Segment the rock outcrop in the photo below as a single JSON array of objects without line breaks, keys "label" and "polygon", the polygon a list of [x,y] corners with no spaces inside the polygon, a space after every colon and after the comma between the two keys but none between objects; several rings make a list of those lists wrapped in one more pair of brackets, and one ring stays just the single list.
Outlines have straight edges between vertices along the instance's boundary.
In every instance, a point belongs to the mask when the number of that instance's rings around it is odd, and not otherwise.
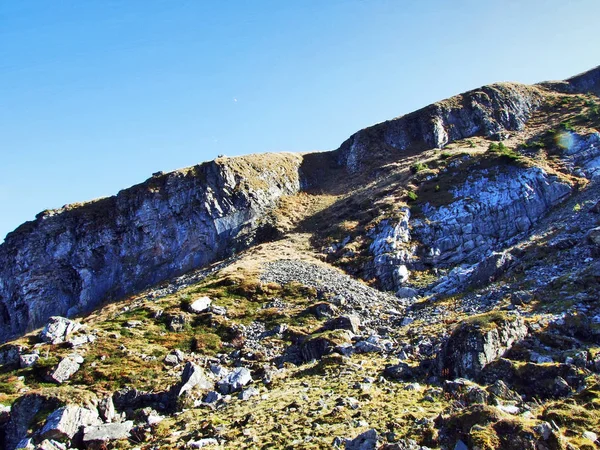
[{"label": "rock outcrop", "polygon": [[412,113],[362,130],[353,135],[339,148],[338,161],[351,172],[356,173],[365,168],[370,162],[385,159],[399,158],[406,150],[440,148],[451,142],[477,135],[502,137],[503,133],[522,130],[534,111],[542,104],[543,94],[538,87],[512,83],[500,83],[480,88],[431,105]]},{"label": "rock outcrop", "polygon": [[522,318],[492,313],[485,315],[477,316],[461,324],[452,334],[445,344],[438,357],[438,361],[441,375],[446,378],[465,378],[474,379],[478,377],[485,366],[499,358],[514,344],[524,338],[527,334],[528,330]]},{"label": "rock outcrop", "polygon": [[166,174],[159,174],[141,184],[122,191],[118,195],[82,204],[67,205],[61,209],[41,212],[34,221],[26,223],[10,234],[0,248],[0,341],[40,326],[52,315],[70,316],[93,309],[103,301],[124,296],[168,278],[176,276],[230,254],[252,242],[265,223],[265,213],[274,206],[280,196],[297,192],[300,187],[300,155],[275,154],[218,160]]}]

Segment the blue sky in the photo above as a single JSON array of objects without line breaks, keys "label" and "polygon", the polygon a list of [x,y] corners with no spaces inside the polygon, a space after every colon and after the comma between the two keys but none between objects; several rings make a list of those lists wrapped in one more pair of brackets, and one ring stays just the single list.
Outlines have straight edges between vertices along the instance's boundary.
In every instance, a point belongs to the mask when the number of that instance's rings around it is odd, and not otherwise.
[{"label": "blue sky", "polygon": [[534,82],[568,77],[600,64],[600,35],[597,31],[600,2],[596,0],[477,1],[473,0],[314,0],[279,1],[126,0],[54,1],[4,0],[0,7],[0,239],[39,211],[117,193],[121,189],[140,182],[158,170],[171,170],[212,159],[219,154],[234,155],[270,151],[303,151],[336,149],[355,130],[411,111],[448,96],[495,81]]}]

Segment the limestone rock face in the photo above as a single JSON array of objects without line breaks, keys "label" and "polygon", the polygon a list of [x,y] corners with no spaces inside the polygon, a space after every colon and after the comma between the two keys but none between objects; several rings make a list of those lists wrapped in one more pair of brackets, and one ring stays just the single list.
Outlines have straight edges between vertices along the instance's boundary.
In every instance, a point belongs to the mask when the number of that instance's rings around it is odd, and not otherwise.
[{"label": "limestone rock face", "polygon": [[512,130],[522,130],[529,117],[542,103],[542,94],[539,88],[515,83],[501,83],[483,87],[429,106],[415,112],[374,126],[360,131],[352,136],[341,146],[338,157],[341,164],[347,167],[350,172],[358,172],[371,160],[381,157],[399,156],[409,148],[439,148],[453,141],[477,135],[490,136]]},{"label": "limestone rock face", "polygon": [[300,187],[298,171],[301,161],[300,155],[277,154],[267,157],[256,155],[242,158],[220,159],[190,168],[156,176],[137,186],[121,191],[118,195],[79,205],[72,205],[38,214],[35,221],[25,223],[9,235],[0,247],[0,341],[40,326],[51,316],[69,316],[91,310],[105,300],[122,296],[211,262],[251,243],[262,226],[266,211],[273,207],[279,196],[297,192]]},{"label": "limestone rock face", "polygon": [[572,193],[572,186],[537,167],[528,168],[507,166],[484,173],[477,173],[451,191],[454,198],[449,204],[435,207],[427,204],[422,208],[424,218],[411,220],[408,210],[398,222],[383,220],[376,230],[370,249],[374,257],[374,264],[377,275],[384,289],[399,289],[409,278],[410,269],[416,264],[429,264],[439,267],[451,267],[459,264],[447,277],[441,279],[439,289],[449,293],[455,286],[483,280],[487,275],[491,276],[508,261],[506,254],[499,260],[493,257],[495,251],[501,250],[517,235],[529,230],[555,206]]},{"label": "limestone rock face", "polygon": [[504,243],[517,234],[528,230],[552,208],[572,192],[571,186],[548,174],[541,168],[535,167],[523,169],[515,167],[496,172],[493,176],[478,175],[452,190],[455,201],[445,206],[423,208],[427,220],[414,222],[413,234],[430,249],[428,253],[433,261],[453,264],[466,262],[474,263],[480,260],[482,256],[494,249],[497,244]]},{"label": "limestone rock face", "polygon": [[446,342],[438,357],[439,366],[442,376],[448,378],[462,378],[474,379],[478,377],[485,366],[499,358],[515,343],[523,339],[527,334],[528,330],[522,318],[508,316],[504,317],[482,317],[480,322],[465,322],[457,328]]}]

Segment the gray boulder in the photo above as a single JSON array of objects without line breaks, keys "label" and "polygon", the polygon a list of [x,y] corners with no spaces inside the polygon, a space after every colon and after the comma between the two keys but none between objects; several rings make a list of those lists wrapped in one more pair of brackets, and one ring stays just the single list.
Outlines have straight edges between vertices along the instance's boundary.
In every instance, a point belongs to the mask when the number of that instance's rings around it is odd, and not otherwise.
[{"label": "gray boulder", "polygon": [[130,433],[134,425],[133,421],[128,421],[121,423],[113,423],[93,425],[85,427],[83,433],[83,441],[86,446],[90,446],[90,444],[98,444],[116,440],[125,439],[130,437]]},{"label": "gray boulder", "polygon": [[181,377],[181,381],[175,388],[177,397],[179,397],[195,388],[204,389],[211,389],[215,386],[213,382],[202,368],[191,362],[187,362],[185,366]]},{"label": "gray boulder", "polygon": [[74,348],[91,343],[92,343],[96,340],[96,336],[92,334],[81,334],[79,335],[73,336],[68,339],[67,342],[71,348]]},{"label": "gray boulder", "polygon": [[59,316],[52,316],[43,329],[39,337],[45,342],[53,344],[59,344],[65,342],[68,338],[69,335],[81,328],[81,324],[66,318]]},{"label": "gray boulder", "polygon": [[112,396],[108,395],[100,400],[98,406],[98,411],[101,418],[104,422],[109,423],[116,421],[117,415],[114,404]]},{"label": "gray boulder", "polygon": [[217,384],[219,391],[223,394],[229,394],[239,390],[246,385],[252,381],[251,373],[247,368],[241,367],[235,369],[221,380]]},{"label": "gray boulder", "polygon": [[37,394],[26,394],[15,401],[11,407],[10,421],[6,424],[4,444],[6,450],[12,450],[18,447],[28,436],[28,431],[31,427],[37,414],[43,410],[53,410],[59,406],[56,399],[47,397]]},{"label": "gray boulder", "polygon": [[33,353],[31,354],[24,354],[20,355],[19,360],[20,358],[20,367],[23,368],[30,367],[34,365],[36,365],[35,364],[39,358],[39,354]]},{"label": "gray boulder", "polygon": [[453,379],[462,377],[472,379],[477,378],[484,367],[502,356],[515,343],[523,339],[527,334],[527,327],[521,317],[494,312],[475,316],[466,320],[457,327],[446,342],[438,356],[438,361],[441,377]]},{"label": "gray boulder", "polygon": [[198,448],[202,448],[219,445],[217,439],[213,438],[204,438],[197,441],[192,441],[188,443],[188,447],[198,449]]},{"label": "gray boulder", "polygon": [[379,441],[379,437],[377,431],[374,429],[369,429],[351,440],[347,440],[345,444],[345,450],[372,450],[376,449]]},{"label": "gray boulder", "polygon": [[209,297],[204,296],[196,299],[189,305],[189,311],[197,314],[207,312],[210,308],[212,301]]},{"label": "gray boulder", "polygon": [[74,374],[79,370],[80,366],[84,361],[83,357],[79,355],[69,355],[61,360],[55,369],[54,368],[48,376],[49,380],[56,383],[61,384],[70,379],[70,377]]},{"label": "gray boulder", "polygon": [[90,409],[74,405],[67,405],[56,410],[49,415],[40,433],[42,437],[50,439],[72,439],[82,426],[100,425],[101,421],[97,411]]},{"label": "gray boulder", "polygon": [[341,316],[328,320],[323,327],[323,330],[346,330],[350,331],[355,334],[359,333],[360,324],[360,320],[357,316],[351,315],[344,315],[346,316]]},{"label": "gray boulder", "polygon": [[45,439],[39,444],[34,448],[37,450],[65,450],[68,448],[65,444],[52,440]]}]

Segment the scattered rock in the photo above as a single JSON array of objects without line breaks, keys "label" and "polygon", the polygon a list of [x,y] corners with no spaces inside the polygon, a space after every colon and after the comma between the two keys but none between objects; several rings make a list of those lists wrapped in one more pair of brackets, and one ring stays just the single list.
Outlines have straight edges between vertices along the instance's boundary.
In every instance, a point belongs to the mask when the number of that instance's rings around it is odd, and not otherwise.
[{"label": "scattered rock", "polygon": [[59,316],[54,316],[49,318],[48,322],[41,332],[40,337],[43,341],[53,344],[59,344],[64,342],[68,339],[69,335],[81,328],[81,324],[66,318]]},{"label": "scattered rock", "polygon": [[415,376],[414,369],[405,363],[398,363],[400,364],[386,366],[383,373],[387,377],[395,380],[402,381],[408,381],[413,380]]},{"label": "scattered rock", "polygon": [[117,418],[117,414],[114,405],[113,399],[110,395],[103,398],[99,401],[98,407],[98,411],[101,418],[104,422],[109,423],[113,422]]},{"label": "scattered rock", "polygon": [[251,373],[247,368],[241,367],[235,369],[216,384],[220,392],[225,395],[239,390],[246,385],[252,381]]},{"label": "scattered rock", "polygon": [[589,242],[596,246],[600,246],[600,227],[596,227],[588,231],[587,236],[587,240],[588,238]]},{"label": "scattered rock", "polygon": [[204,389],[213,389],[214,384],[202,368],[191,362],[187,362],[182,373],[180,384],[175,387],[176,395],[179,397],[195,388]]},{"label": "scattered rock", "polygon": [[133,421],[126,421],[122,423],[113,423],[101,424],[90,426],[86,426],[83,431],[83,441],[85,445],[92,448],[95,443],[98,447],[107,442],[129,438],[134,424]]},{"label": "scattered rock", "polygon": [[207,312],[210,308],[212,301],[209,297],[204,296],[197,299],[190,303],[189,308],[190,312],[197,314]]},{"label": "scattered rock", "polygon": [[31,367],[31,366],[35,365],[39,358],[39,354],[32,353],[34,354],[24,354],[20,355],[20,367],[22,368]]},{"label": "scattered rock", "polygon": [[326,302],[319,302],[307,308],[307,312],[314,315],[319,319],[325,319],[331,318],[339,314],[339,309],[334,305],[330,303]]},{"label": "scattered rock", "polygon": [[97,411],[82,407],[73,405],[68,405],[52,412],[48,417],[44,426],[41,431],[41,436],[45,438],[60,439],[72,439],[81,427],[95,425],[99,425],[101,422]]},{"label": "scattered rock", "polygon": [[79,335],[73,336],[68,339],[67,342],[71,348],[75,348],[84,345],[95,342],[96,338],[96,336],[92,334],[81,334]]},{"label": "scattered rock", "polygon": [[79,355],[69,355],[61,360],[55,369],[52,370],[48,376],[48,380],[61,384],[70,379],[70,377],[74,374],[79,370],[80,366],[84,361],[83,357]]},{"label": "scattered rock", "polygon": [[177,349],[170,353],[165,357],[164,362],[165,364],[175,366],[181,363],[185,360],[185,355],[181,350]]},{"label": "scattered rock", "polygon": [[441,375],[446,378],[458,378],[462,377],[474,379],[478,377],[481,371],[486,365],[502,356],[514,343],[523,339],[527,334],[527,328],[522,318],[495,312],[474,317],[464,322],[456,328],[450,337],[445,343],[438,357]]},{"label": "scattered rock", "polygon": [[396,296],[400,298],[414,299],[415,298],[419,295],[417,290],[409,287],[402,287],[396,291]]},{"label": "scattered rock", "polygon": [[241,400],[248,400],[252,397],[259,395],[259,391],[255,388],[254,387],[250,387],[246,389],[239,393],[238,398]]},{"label": "scattered rock", "polygon": [[596,442],[598,439],[598,435],[594,432],[588,431],[584,431],[582,435],[584,438],[589,440],[593,442]]},{"label": "scattered rock", "polygon": [[211,446],[215,446],[219,445],[219,442],[214,438],[204,438],[196,441],[192,441],[188,443],[188,447],[193,448],[202,448]]},{"label": "scattered rock", "polygon": [[346,316],[341,316],[328,320],[323,327],[323,330],[346,330],[350,331],[355,334],[359,333],[360,324],[360,320],[357,316],[353,315],[348,315]]},{"label": "scattered rock", "polygon": [[187,321],[187,316],[184,314],[177,314],[179,315],[174,315],[167,317],[167,326],[169,330],[175,332],[179,332],[183,330]]},{"label": "scattered rock", "polygon": [[377,431],[374,429],[369,429],[351,440],[347,440],[345,444],[345,450],[372,450],[376,449],[379,441],[379,437]]},{"label": "scattered rock", "polygon": [[209,391],[206,395],[203,400],[203,402],[209,404],[217,402],[222,399],[222,395],[219,393],[215,391]]}]

